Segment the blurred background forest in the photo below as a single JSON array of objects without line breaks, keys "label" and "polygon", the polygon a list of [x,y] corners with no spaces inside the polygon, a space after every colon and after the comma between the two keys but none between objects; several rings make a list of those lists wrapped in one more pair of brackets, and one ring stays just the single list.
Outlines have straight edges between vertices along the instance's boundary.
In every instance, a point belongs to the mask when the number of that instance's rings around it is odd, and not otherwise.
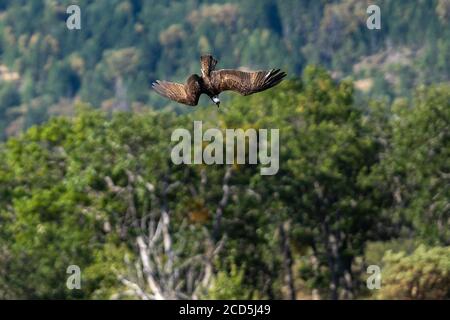
[{"label": "blurred background forest", "polygon": [[[421,0],[415,1],[317,0],[177,1],[133,0],[65,1],[47,0],[0,0],[0,277],[0,298],[126,299],[450,299],[450,131],[450,0]],[[280,128],[280,172],[274,177],[261,177],[258,166],[174,166],[170,159],[170,135],[175,128],[191,128],[194,120],[202,120],[207,128]],[[219,59],[219,68],[245,67],[251,69],[283,68],[290,79],[270,91],[244,99],[227,93],[219,111],[204,98],[196,111],[170,102],[149,90],[156,78],[183,82],[190,73],[199,73],[199,56],[210,52]],[[66,8],[73,3],[81,7],[82,30],[66,29]],[[79,265],[82,272],[82,290],[68,290],[66,284],[68,265]],[[382,30],[368,30],[366,9],[372,3],[381,7]],[[378,265],[382,271],[381,289],[369,290],[366,285],[368,265]]]}]

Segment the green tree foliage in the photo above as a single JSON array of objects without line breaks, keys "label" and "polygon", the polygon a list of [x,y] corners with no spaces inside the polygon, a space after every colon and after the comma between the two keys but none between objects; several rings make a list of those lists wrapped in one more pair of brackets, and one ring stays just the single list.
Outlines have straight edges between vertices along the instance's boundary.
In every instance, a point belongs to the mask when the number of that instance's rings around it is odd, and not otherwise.
[{"label": "green tree foliage", "polygon": [[422,238],[432,244],[439,244],[448,245],[450,237],[448,225],[450,209],[450,191],[448,184],[450,170],[448,161],[450,148],[449,141],[450,105],[449,85],[439,85],[418,90],[412,106],[408,106],[404,101],[394,105],[394,114],[390,123],[392,135],[390,145],[382,155],[383,159],[378,168],[374,170],[373,177],[377,182],[379,189],[389,192],[386,204],[390,209],[392,215],[398,215],[398,219],[405,219],[411,223]]},{"label": "green tree foliage", "polygon": [[206,299],[217,300],[247,300],[253,298],[257,298],[257,296],[251,294],[251,291],[245,287],[244,283],[244,279],[245,275],[244,270],[238,270],[237,265],[232,265],[229,274],[225,271],[219,271],[212,282],[211,288],[209,289],[207,294],[205,297]]},{"label": "green tree foliage", "polygon": [[428,248],[425,246],[419,246],[413,253],[409,255],[404,252],[394,253],[388,251],[383,259],[384,266],[382,276],[382,287],[376,296],[380,299],[449,299],[450,295],[450,247],[438,247]]},{"label": "green tree foliage", "polygon": [[[444,85],[419,91],[416,101],[407,112],[397,105],[394,109],[400,111],[392,118],[381,115],[382,105],[374,103],[368,113],[354,102],[352,85],[349,81],[336,82],[322,69],[308,66],[302,80],[288,81],[276,89],[247,98],[237,98],[220,109],[200,109],[192,114],[181,116],[166,112],[115,112],[110,115],[80,105],[74,118],[55,118],[42,126],[33,127],[24,134],[1,145],[0,184],[0,275],[0,293],[2,297],[39,298],[295,298],[303,297],[350,298],[368,294],[363,288],[365,250],[372,242],[408,235],[420,241],[425,238],[445,242],[445,233],[439,233],[438,223],[446,213],[445,181],[447,142],[442,136],[448,128],[445,119],[449,91]],[[261,176],[259,165],[209,166],[175,166],[170,159],[172,130],[176,128],[192,129],[193,120],[202,120],[205,128],[280,128],[280,171],[275,177]],[[82,290],[68,290],[66,268],[71,264],[80,265],[83,275]],[[402,206],[395,202],[396,184],[391,185],[388,179],[397,177],[402,193]],[[399,173],[414,165],[415,180]],[[426,210],[434,201],[437,216],[428,217]],[[396,270],[396,263],[388,259],[390,268]],[[146,260],[151,262],[148,266],[159,266],[150,273]],[[395,170],[395,175],[383,176],[390,170]],[[445,289],[445,281],[439,287]]]}]

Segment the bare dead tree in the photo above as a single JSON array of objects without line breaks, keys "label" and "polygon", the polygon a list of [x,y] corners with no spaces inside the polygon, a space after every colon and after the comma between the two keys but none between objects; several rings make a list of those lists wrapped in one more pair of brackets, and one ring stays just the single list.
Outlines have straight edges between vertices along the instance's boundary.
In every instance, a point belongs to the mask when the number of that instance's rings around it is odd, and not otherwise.
[{"label": "bare dead tree", "polygon": [[[156,189],[151,183],[143,181],[142,177],[136,175],[131,172],[127,172],[128,178],[128,184],[125,188],[114,184],[111,178],[107,177],[105,179],[110,191],[121,197],[128,204],[124,219],[132,226],[135,239],[137,261],[130,261],[128,256],[124,258],[128,270],[127,274],[118,274],[118,279],[127,288],[126,292],[144,300],[198,299],[200,295],[209,288],[213,274],[213,261],[223,247],[224,238],[214,241],[210,232],[204,227],[204,241],[195,245],[197,254],[193,256],[189,256],[185,253],[187,245],[194,245],[183,239],[178,239],[175,235],[188,227],[186,221],[180,224],[174,230],[171,221],[171,213],[167,201],[167,195],[176,190],[180,183],[168,183],[166,179],[162,184],[162,190],[158,195]],[[136,183],[142,183],[145,187],[152,204],[139,214],[135,199],[136,192],[135,187]]]}]

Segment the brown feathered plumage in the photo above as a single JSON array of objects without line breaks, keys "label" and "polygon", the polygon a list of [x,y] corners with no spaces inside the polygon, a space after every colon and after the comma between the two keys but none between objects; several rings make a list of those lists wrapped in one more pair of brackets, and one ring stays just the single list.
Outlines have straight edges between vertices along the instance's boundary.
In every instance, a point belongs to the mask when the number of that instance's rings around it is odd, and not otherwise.
[{"label": "brown feathered plumage", "polygon": [[267,71],[246,72],[237,70],[219,70],[215,71],[215,67],[218,61],[210,55],[201,56],[201,70],[202,76],[195,75],[191,75],[185,85],[181,84],[163,81],[157,81],[152,85],[156,92],[165,97],[177,102],[191,106],[197,106],[201,94],[207,94],[218,107],[220,103],[218,96],[221,92],[228,91],[233,91],[245,96],[266,90],[275,86],[281,82],[285,77],[286,73],[274,69]]}]

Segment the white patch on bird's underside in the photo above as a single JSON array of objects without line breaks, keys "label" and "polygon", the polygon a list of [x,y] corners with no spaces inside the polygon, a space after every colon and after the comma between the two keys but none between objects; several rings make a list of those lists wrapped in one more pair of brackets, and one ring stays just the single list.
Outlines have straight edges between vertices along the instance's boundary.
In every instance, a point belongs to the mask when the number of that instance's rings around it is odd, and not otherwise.
[{"label": "white patch on bird's underside", "polygon": [[212,98],[213,102],[217,104],[218,103],[220,103],[220,100],[218,96],[215,96]]}]

